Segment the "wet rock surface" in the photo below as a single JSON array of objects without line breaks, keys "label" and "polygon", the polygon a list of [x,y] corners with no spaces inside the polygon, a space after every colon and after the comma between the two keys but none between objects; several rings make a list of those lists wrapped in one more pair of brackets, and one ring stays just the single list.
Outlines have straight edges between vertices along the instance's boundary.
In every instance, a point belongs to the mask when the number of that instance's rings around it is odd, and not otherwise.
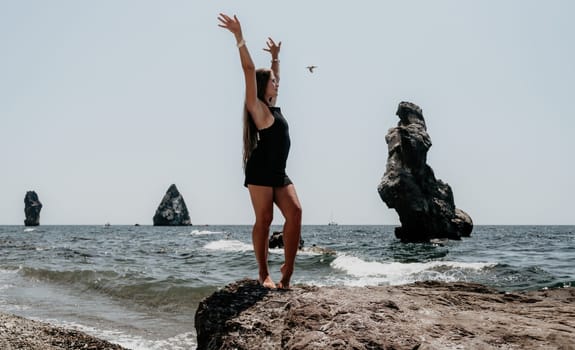
[{"label": "wet rock surface", "polygon": [[266,290],[253,280],[241,280],[223,288],[201,302],[196,314],[195,322],[198,338],[198,350],[213,349],[390,349],[400,350],[465,349],[575,349],[575,288],[567,288],[529,292],[503,293],[479,284],[465,283],[422,282],[401,286],[357,287],[329,287],[297,286],[288,291]]}]

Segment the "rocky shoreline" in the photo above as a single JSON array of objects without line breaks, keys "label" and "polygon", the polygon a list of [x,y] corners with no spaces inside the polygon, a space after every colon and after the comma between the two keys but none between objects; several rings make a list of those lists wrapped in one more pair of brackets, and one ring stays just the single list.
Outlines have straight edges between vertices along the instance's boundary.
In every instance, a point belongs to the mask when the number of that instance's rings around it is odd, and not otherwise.
[{"label": "rocky shoreline", "polygon": [[[296,286],[288,291],[269,290],[262,287],[254,280],[244,279],[226,286],[201,302],[196,313],[195,322],[198,344],[197,350],[216,349],[280,349],[303,350],[336,349],[397,350],[492,349],[540,349],[575,350],[575,287],[525,292],[504,293],[482,285],[469,283],[418,282],[410,285],[369,287],[336,287]],[[126,350],[122,347],[75,330],[55,326],[0,312],[0,350],[77,350],[81,349]]]},{"label": "rocky shoreline", "polygon": [[68,329],[0,312],[0,349],[5,350],[93,350],[127,350],[118,345],[97,338],[76,330]]},{"label": "rocky shoreline", "polygon": [[214,293],[200,303],[195,320],[199,350],[216,349],[288,349],[295,350],[348,349],[440,350],[449,349],[575,349],[575,288],[565,288],[527,292],[504,293],[479,284],[465,283],[418,282],[410,285],[369,287],[328,287],[298,286],[289,291],[266,290],[253,280],[240,280]]}]

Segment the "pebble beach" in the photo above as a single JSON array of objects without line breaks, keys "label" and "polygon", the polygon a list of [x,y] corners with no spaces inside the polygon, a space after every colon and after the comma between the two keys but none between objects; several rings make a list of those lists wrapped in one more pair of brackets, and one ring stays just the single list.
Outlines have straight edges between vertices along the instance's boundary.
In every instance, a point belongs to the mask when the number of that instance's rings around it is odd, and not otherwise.
[{"label": "pebble beach", "polygon": [[13,315],[0,312],[0,349],[7,350],[60,350],[62,349],[73,350],[77,349],[122,350],[126,348],[97,338],[76,330],[63,328]]}]

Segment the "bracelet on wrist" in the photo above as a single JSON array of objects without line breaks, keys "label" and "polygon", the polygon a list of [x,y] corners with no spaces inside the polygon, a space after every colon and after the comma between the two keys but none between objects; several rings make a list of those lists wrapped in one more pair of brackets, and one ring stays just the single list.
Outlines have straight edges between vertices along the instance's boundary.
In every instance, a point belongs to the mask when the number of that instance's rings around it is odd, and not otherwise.
[{"label": "bracelet on wrist", "polygon": [[272,59],[272,63],[277,62],[278,63],[281,61],[277,58],[273,58],[275,59]]},{"label": "bracelet on wrist", "polygon": [[235,45],[239,48],[243,47],[246,43],[247,42],[243,39],[242,39]]}]

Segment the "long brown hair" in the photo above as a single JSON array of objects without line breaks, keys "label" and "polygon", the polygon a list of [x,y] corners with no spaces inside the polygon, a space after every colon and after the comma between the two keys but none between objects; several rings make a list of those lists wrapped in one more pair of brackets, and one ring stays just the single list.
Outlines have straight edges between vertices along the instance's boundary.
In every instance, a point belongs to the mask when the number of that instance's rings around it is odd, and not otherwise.
[{"label": "long brown hair", "polygon": [[[243,165],[244,169],[251,154],[257,145],[257,133],[258,131],[251,115],[247,109],[244,102],[243,125]],[[257,98],[267,105],[269,104],[265,100],[265,94],[267,85],[271,76],[271,70],[266,68],[256,69]]]}]

